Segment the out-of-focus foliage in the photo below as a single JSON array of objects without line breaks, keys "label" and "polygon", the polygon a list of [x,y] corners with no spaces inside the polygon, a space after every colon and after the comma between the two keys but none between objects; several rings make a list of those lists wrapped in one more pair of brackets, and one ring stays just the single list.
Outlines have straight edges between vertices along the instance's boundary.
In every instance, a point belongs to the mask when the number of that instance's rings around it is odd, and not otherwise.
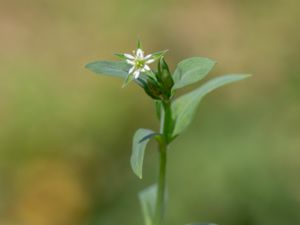
[{"label": "out-of-focus foliage", "polygon": [[114,59],[112,52],[129,52],[134,49],[137,38],[142,39],[146,52],[152,52],[162,49],[170,49],[166,57],[173,72],[175,64],[187,57],[200,56],[212,58],[219,62],[211,75],[242,71],[253,74],[252,78],[231,87],[225,87],[204,99],[191,129],[176,140],[169,155],[168,177],[170,202],[167,216],[169,224],[179,225],[196,221],[209,221],[224,225],[267,225],[300,224],[300,181],[298,173],[300,169],[300,103],[300,67],[298,61],[300,57],[300,31],[298,27],[300,2],[296,0],[236,1],[207,0],[123,1],[119,0],[99,1],[36,0],[20,1],[2,0],[0,4],[0,168],[0,224],[25,225],[51,225],[142,224],[142,218],[136,193],[150,184],[156,175],[156,156],[155,147],[148,149],[143,172],[147,185],[141,184],[131,172],[128,160],[131,153],[131,137],[135,130],[141,126],[157,129],[156,119],[153,115],[154,107],[142,90],[134,85],[121,89],[122,83],[117,79],[96,76],[82,67],[86,62],[104,59]]},{"label": "out-of-focus foliage", "polygon": [[194,115],[195,115],[199,104],[206,95],[211,92],[225,85],[242,80],[250,76],[246,74],[231,74],[227,75],[221,76],[209,81],[195,90],[192,91],[174,100],[172,105],[173,115],[175,123],[174,128],[173,135],[177,135],[186,130],[187,127],[192,123]]}]

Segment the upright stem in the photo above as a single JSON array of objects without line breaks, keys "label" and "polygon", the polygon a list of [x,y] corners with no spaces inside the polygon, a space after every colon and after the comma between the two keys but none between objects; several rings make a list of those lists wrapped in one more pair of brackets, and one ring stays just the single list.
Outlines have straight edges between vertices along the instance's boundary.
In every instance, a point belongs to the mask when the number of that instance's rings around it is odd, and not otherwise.
[{"label": "upright stem", "polygon": [[168,145],[171,137],[170,137],[171,135],[173,123],[172,122],[172,118],[171,105],[170,101],[167,101],[163,102],[163,107],[164,111],[163,116],[162,131],[166,145]]},{"label": "upright stem", "polygon": [[165,188],[166,178],[166,168],[167,158],[166,147],[165,143],[161,143],[160,146],[159,150],[160,152],[160,165],[158,181],[157,197],[156,208],[156,225],[160,225],[162,223],[164,212],[165,191],[166,187]]},{"label": "upright stem", "polygon": [[172,119],[170,103],[168,100],[167,102],[163,102],[163,110],[164,108],[161,118],[161,132],[163,135],[163,137],[160,142],[159,145],[160,166],[159,171],[158,182],[157,197],[155,213],[155,225],[161,225],[164,215],[164,203],[165,199],[166,181],[166,174],[167,152],[167,147],[169,143],[171,130],[172,128]]}]

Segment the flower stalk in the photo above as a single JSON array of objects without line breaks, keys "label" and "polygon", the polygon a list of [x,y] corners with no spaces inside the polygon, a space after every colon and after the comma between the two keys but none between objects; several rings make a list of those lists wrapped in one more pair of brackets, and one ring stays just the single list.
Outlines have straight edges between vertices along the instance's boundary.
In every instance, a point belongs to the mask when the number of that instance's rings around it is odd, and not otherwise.
[{"label": "flower stalk", "polygon": [[170,100],[162,102],[163,106],[161,116],[161,131],[162,137],[159,142],[159,170],[157,195],[155,213],[155,225],[161,225],[163,220],[165,211],[166,187],[166,174],[167,158],[167,154],[168,146],[170,141],[170,137],[172,124],[172,118]]},{"label": "flower stalk", "polygon": [[166,183],[166,175],[167,155],[167,146],[165,142],[163,140],[163,142],[159,144],[159,162],[160,160],[159,167],[158,185],[157,192],[156,206],[155,213],[155,225],[161,225],[164,217],[165,207],[165,203]]}]

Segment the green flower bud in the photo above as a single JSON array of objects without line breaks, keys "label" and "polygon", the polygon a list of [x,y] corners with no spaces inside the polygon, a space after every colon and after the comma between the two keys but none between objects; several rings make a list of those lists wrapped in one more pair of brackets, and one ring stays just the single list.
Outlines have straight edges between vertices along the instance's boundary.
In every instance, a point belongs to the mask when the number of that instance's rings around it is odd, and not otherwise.
[{"label": "green flower bud", "polygon": [[156,75],[156,77],[158,81],[161,85],[165,94],[168,98],[171,96],[171,90],[174,84],[174,83],[173,79],[169,70],[169,68],[163,57],[161,57],[158,63],[158,72]]},{"label": "green flower bud", "polygon": [[157,100],[161,100],[163,98],[163,94],[161,89],[156,80],[153,78],[149,76],[145,77],[139,77],[136,81],[144,90],[150,97]]}]

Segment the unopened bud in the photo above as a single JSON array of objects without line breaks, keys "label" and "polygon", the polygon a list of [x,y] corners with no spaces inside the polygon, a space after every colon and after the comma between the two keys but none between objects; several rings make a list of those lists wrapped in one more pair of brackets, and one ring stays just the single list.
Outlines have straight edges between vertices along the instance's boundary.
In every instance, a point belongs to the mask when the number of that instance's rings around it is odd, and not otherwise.
[{"label": "unopened bud", "polygon": [[168,97],[172,96],[171,95],[171,90],[174,84],[174,83],[173,79],[169,70],[169,68],[163,57],[162,57],[158,63],[158,72],[157,77],[156,75],[158,81],[162,86],[163,90],[164,88],[164,94],[165,92]]}]

